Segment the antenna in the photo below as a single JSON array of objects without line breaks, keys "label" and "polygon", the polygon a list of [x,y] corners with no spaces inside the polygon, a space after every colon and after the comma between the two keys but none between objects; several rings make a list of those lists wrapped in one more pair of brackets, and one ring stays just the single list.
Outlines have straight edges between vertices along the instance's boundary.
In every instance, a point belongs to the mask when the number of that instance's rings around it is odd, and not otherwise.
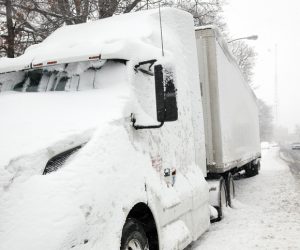
[{"label": "antenna", "polygon": [[163,39],[162,23],[161,18],[161,14],[160,1],[159,4],[159,14],[160,26],[161,40],[162,55],[163,56],[164,56],[164,52]]}]

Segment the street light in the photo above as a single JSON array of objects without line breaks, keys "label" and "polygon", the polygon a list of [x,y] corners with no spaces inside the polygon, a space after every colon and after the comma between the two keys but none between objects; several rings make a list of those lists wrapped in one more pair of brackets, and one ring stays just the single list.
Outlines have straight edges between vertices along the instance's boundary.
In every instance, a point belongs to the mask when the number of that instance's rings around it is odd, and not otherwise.
[{"label": "street light", "polygon": [[231,40],[226,43],[230,43],[238,40],[244,40],[242,39],[249,40],[257,40],[258,38],[258,36],[256,35],[251,35],[253,36],[244,37]]}]

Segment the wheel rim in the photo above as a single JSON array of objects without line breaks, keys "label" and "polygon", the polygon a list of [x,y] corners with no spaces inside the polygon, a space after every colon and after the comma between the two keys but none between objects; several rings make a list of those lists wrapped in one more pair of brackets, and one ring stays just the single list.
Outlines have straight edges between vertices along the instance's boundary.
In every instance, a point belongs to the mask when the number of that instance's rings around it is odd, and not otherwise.
[{"label": "wheel rim", "polygon": [[141,245],[141,244],[138,240],[134,239],[130,240],[126,248],[124,249],[129,250],[144,250]]}]

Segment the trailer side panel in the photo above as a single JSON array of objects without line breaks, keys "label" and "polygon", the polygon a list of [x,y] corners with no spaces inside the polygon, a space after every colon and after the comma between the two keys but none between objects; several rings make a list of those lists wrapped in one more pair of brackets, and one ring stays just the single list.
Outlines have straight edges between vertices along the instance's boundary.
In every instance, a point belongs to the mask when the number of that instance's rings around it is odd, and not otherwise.
[{"label": "trailer side panel", "polygon": [[223,40],[219,37],[218,32],[211,28],[196,30],[196,34],[198,50],[199,68],[202,90],[204,115],[208,171],[214,173],[223,173],[233,168],[241,166],[260,156],[260,147],[258,113],[255,95],[249,86],[245,81],[239,68]]}]

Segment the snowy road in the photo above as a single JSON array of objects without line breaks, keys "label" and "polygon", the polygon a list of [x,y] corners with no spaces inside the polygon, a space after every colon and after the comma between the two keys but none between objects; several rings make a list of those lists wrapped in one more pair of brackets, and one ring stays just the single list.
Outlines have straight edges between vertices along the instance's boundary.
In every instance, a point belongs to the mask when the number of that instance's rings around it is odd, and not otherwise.
[{"label": "snowy road", "polygon": [[285,160],[287,156],[287,161],[291,172],[293,175],[295,179],[296,184],[299,191],[300,193],[300,150],[294,150],[286,148],[282,151],[282,155]]},{"label": "snowy road", "polygon": [[[225,218],[220,222],[213,224],[208,232],[203,235],[197,242],[185,250],[220,249],[238,249],[242,250],[247,249],[300,249],[300,176],[291,171],[287,163],[279,158],[278,149],[270,149],[263,152],[262,168],[259,175],[251,178],[242,178],[236,181],[236,191],[237,197],[234,204],[235,208],[226,210]],[[300,174],[300,164],[294,164],[293,166]]]}]

